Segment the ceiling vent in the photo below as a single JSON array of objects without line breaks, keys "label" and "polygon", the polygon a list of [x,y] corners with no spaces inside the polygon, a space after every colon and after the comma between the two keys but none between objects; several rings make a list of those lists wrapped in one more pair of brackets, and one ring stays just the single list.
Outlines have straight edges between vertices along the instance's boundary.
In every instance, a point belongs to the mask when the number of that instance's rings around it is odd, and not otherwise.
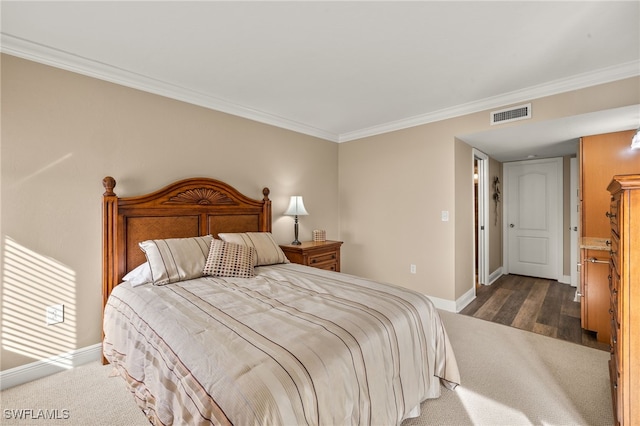
[{"label": "ceiling vent", "polygon": [[499,124],[531,118],[531,103],[523,105],[519,106],[492,112],[490,114],[490,124],[492,125]]}]

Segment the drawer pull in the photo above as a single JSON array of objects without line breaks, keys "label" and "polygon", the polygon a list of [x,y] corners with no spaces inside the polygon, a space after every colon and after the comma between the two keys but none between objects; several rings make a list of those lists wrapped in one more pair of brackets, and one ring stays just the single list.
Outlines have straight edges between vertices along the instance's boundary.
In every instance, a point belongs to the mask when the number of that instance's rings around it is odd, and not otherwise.
[{"label": "drawer pull", "polygon": [[317,259],[313,259],[312,258],[311,263],[316,263],[317,261]]}]

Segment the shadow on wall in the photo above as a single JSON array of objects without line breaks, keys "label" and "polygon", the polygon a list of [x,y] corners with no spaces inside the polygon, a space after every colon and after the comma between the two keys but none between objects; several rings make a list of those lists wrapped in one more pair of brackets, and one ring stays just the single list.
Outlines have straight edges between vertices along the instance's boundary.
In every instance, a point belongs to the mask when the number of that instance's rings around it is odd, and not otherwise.
[{"label": "shadow on wall", "polygon": [[76,349],[76,281],[75,272],[61,263],[32,251],[21,245],[7,236],[4,242],[4,264],[2,270],[2,297],[1,301],[2,349],[62,368],[72,368],[72,358],[65,355]]}]

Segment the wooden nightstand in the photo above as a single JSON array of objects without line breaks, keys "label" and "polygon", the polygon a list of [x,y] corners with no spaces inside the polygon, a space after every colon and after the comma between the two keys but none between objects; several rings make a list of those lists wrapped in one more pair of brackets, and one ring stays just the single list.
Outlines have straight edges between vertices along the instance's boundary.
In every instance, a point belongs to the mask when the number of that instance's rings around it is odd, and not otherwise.
[{"label": "wooden nightstand", "polygon": [[299,245],[281,245],[280,247],[291,262],[313,267],[340,272],[340,248],[343,242],[339,241],[326,241],[322,242],[306,241]]}]

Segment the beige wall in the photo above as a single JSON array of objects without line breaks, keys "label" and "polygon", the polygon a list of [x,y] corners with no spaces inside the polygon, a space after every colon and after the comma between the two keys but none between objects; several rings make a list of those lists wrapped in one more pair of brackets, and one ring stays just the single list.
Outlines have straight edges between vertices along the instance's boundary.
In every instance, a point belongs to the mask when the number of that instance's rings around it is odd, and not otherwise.
[{"label": "beige wall", "polygon": [[[198,176],[213,177],[230,183],[243,193],[261,199],[263,186],[270,187],[273,204],[273,235],[279,242],[288,243],[294,238],[292,217],[281,216],[292,194],[303,195],[310,215],[300,220],[300,236],[309,240],[314,228],[326,229],[328,238],[338,239],[338,148],[337,144],[42,65],[9,56],[2,55],[1,231],[4,257],[2,300],[3,327],[2,370],[101,342],[101,210],[102,178],[109,174],[117,179],[116,194],[130,196],[152,191],[179,178]],[[61,302],[65,304],[66,321],[62,324],[45,326],[45,306]],[[14,320],[6,315],[19,319],[21,336],[12,334]],[[38,264],[43,273],[33,278],[30,264]],[[29,302],[16,302],[15,293],[24,293]]]},{"label": "beige wall", "polygon": [[[260,198],[262,186],[270,186],[274,215],[274,235],[279,242],[289,242],[292,237],[292,218],[281,216],[290,195],[302,194],[310,214],[301,219],[301,236],[310,236],[312,228],[326,229],[328,238],[344,240],[342,271],[400,284],[453,304],[472,287],[473,238],[472,156],[470,147],[455,137],[489,129],[487,111],[340,144],[329,142],[4,55],[2,65],[1,225],[3,264],[3,329],[2,370],[100,342],[101,180],[107,174],[119,180],[115,192],[123,197],[148,192],[182,177],[209,176],[232,183],[240,192]],[[639,77],[533,101],[533,122],[639,103]],[[27,340],[11,334],[6,306],[19,306],[12,298],[15,292],[26,292],[31,299],[13,312]],[[44,306],[63,301],[68,309],[64,325],[44,326]],[[450,221],[440,221],[442,210],[449,211]],[[490,265],[495,266],[494,246],[491,242]],[[31,277],[34,262],[43,272]],[[409,264],[417,265],[417,274],[409,273]]]},{"label": "beige wall", "polygon": [[[423,126],[340,144],[339,155],[340,185],[340,235],[345,242],[343,253],[343,271],[405,286],[439,298],[453,300],[455,296],[452,278],[454,271],[454,231],[455,197],[453,192],[454,172],[454,146],[447,123],[435,123],[426,134]],[[440,222],[441,210],[450,211],[450,222]],[[417,274],[410,274],[410,264],[416,264]]]},{"label": "beige wall", "polygon": [[[470,148],[456,138],[462,135],[490,130],[488,111],[473,114],[340,144],[339,156],[340,218],[341,237],[345,240],[343,271],[373,277],[408,287],[448,302],[449,306],[474,287],[467,263],[473,260],[473,207],[472,186],[473,161]],[[636,77],[598,86],[532,100],[533,119],[505,124],[511,127],[640,103],[640,78]],[[498,254],[497,241],[491,236],[490,271],[495,271],[502,264],[502,253]],[[451,220],[445,223],[440,220],[441,210],[448,210]],[[490,162],[490,177],[497,173],[498,162]],[[417,265],[417,274],[411,274],[408,267],[412,263]]]},{"label": "beige wall", "polygon": [[[475,210],[473,176],[474,170],[473,149],[465,143],[455,138],[454,163],[455,176],[454,185],[454,219],[453,224],[455,228],[454,268],[454,281],[455,285],[454,300],[459,299],[472,288],[475,281],[475,259],[474,248],[475,220]],[[459,251],[458,247],[471,248]]]}]

